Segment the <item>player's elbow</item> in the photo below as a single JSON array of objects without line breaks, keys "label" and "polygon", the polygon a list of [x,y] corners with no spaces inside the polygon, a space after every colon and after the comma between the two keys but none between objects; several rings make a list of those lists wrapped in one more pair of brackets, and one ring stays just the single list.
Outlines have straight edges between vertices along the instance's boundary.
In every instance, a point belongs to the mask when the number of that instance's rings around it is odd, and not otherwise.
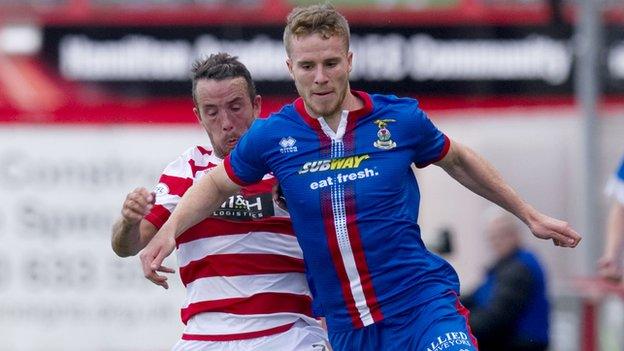
[{"label": "player's elbow", "polygon": [[134,256],[141,250],[134,249],[120,243],[118,241],[112,240],[111,243],[112,250],[114,251],[116,255],[123,258],[133,256]]}]

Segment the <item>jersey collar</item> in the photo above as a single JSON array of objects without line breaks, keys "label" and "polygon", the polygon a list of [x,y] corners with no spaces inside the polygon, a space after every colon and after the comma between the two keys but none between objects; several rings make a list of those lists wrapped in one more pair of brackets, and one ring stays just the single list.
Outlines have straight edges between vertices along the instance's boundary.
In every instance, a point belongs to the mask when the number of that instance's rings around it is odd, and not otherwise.
[{"label": "jersey collar", "polygon": [[[347,127],[346,126],[347,131],[351,130],[355,126],[355,122],[361,117],[373,112],[373,106],[371,96],[365,92],[361,91],[351,90],[352,94],[359,98],[364,102],[364,106],[360,109],[351,111],[349,113]],[[323,132],[322,126],[318,119],[311,117],[308,113],[305,108],[303,99],[300,97],[294,101],[294,105],[296,110],[306,123],[313,129],[319,132]]]}]

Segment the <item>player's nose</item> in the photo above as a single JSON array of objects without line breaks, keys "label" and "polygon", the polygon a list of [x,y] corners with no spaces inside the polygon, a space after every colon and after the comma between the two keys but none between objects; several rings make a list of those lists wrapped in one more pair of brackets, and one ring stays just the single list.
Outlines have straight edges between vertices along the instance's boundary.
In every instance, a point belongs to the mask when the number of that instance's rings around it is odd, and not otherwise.
[{"label": "player's nose", "polygon": [[226,114],[221,118],[221,124],[222,130],[227,131],[228,131],[232,130],[234,126],[232,122],[232,117]]},{"label": "player's nose", "polygon": [[320,64],[315,70],[314,81],[317,84],[323,84],[327,83],[328,79],[327,75],[324,69]]}]

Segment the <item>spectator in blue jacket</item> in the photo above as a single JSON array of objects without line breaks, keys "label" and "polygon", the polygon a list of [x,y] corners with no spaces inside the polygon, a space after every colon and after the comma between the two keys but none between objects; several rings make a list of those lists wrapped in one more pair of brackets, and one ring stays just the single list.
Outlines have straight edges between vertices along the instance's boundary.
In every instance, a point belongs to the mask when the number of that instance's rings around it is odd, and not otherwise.
[{"label": "spectator in blue jacket", "polygon": [[470,320],[473,333],[478,339],[480,351],[500,350],[511,351],[542,351],[548,349],[549,337],[549,304],[546,291],[546,279],[540,264],[535,256],[521,245],[521,227],[515,218],[509,214],[501,212],[496,214],[486,225],[486,234],[496,261],[487,271],[485,279],[473,293],[461,300],[471,312]]}]

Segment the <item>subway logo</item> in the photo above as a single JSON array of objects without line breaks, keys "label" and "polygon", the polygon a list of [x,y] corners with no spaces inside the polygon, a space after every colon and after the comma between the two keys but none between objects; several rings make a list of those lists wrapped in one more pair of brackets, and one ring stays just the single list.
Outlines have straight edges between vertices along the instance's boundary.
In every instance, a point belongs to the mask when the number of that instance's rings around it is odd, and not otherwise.
[{"label": "subway logo", "polygon": [[371,157],[367,154],[363,154],[365,155],[360,155],[331,159],[312,161],[306,162],[297,173],[301,174],[319,172],[323,171],[332,170],[336,170],[351,169],[358,168],[363,161],[368,159]]}]

